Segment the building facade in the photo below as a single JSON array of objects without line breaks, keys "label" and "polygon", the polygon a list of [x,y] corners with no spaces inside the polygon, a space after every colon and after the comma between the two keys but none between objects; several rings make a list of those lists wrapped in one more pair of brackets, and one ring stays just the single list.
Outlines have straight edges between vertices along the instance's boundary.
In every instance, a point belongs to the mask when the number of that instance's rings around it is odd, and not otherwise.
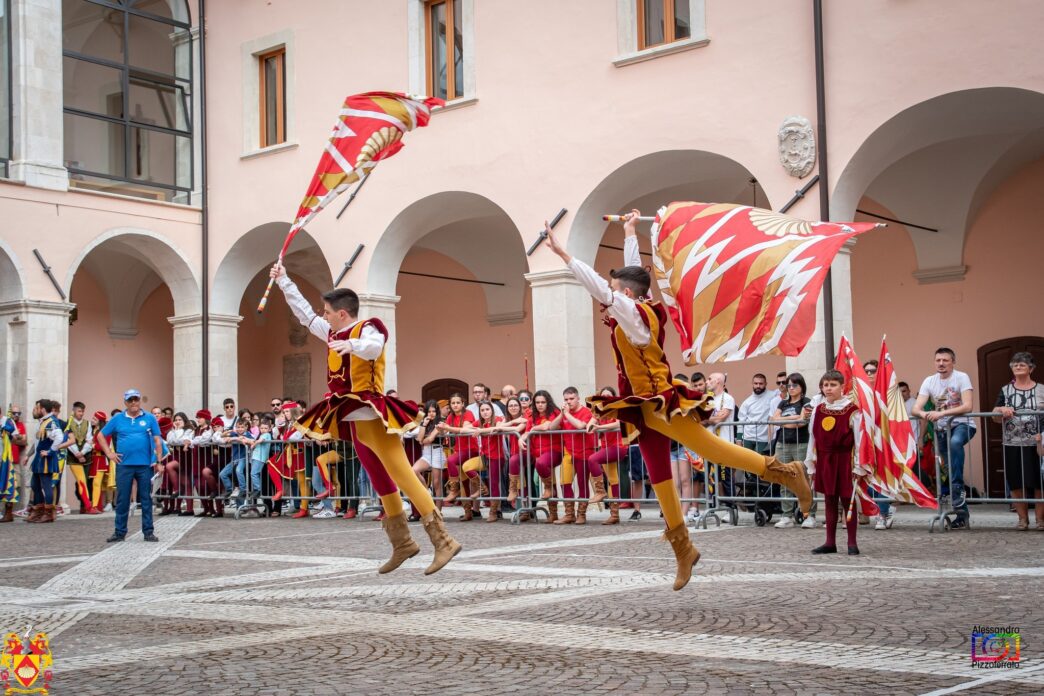
[{"label": "building facade", "polygon": [[[620,263],[622,234],[600,216],[637,207],[648,213],[673,200],[741,202],[779,210],[816,176],[826,173],[788,212],[817,220],[824,192],[832,220],[891,220],[840,255],[833,268],[833,334],[851,336],[864,359],[875,357],[885,332],[901,376],[915,385],[931,371],[934,348],[948,344],[977,383],[994,384],[1012,347],[1044,334],[1044,320],[1035,309],[1044,209],[1044,62],[1037,35],[1044,24],[1044,6],[1032,0],[1007,1],[1003,10],[971,0],[829,2],[822,20],[824,123],[818,119],[813,2],[694,0],[397,0],[393,2],[252,0],[4,0],[4,180],[0,182],[0,399],[22,403],[46,396],[111,409],[126,386],[137,386],[155,404],[191,412],[230,396],[260,406],[277,393],[313,401],[324,392],[324,348],[299,329],[277,292],[264,315],[254,312],[268,274],[344,95],[376,89],[438,94],[449,101],[427,128],[407,135],[404,152],[379,166],[353,205],[339,217],[340,203],[319,215],[293,246],[287,267],[311,300],[340,280],[360,293],[363,312],[391,326],[389,385],[416,399],[429,383],[448,379],[587,390],[616,381],[599,314],[588,296],[545,248],[526,255],[544,220],[567,208],[559,229],[573,254],[605,271]],[[813,377],[827,362],[823,322],[803,355],[726,364],[734,393],[745,393],[752,373],[800,368]],[[825,126],[827,153],[809,146]],[[680,372],[709,366],[682,367],[675,337],[671,350]]]}]

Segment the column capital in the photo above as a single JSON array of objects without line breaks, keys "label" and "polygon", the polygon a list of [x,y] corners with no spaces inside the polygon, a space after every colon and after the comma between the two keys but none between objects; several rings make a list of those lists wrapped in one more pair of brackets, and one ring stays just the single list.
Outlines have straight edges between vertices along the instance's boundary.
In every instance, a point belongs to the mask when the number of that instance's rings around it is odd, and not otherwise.
[{"label": "column capital", "polygon": [[389,309],[395,309],[402,296],[394,295],[388,295],[377,293],[358,293],[360,305],[365,305],[371,307],[377,307]]},{"label": "column capital", "polygon": [[[6,316],[11,315],[29,314],[63,316],[67,317],[76,306],[74,303],[27,299],[21,299],[0,303],[0,315]],[[14,316],[11,321],[24,321],[24,317]]]},{"label": "column capital", "polygon": [[569,285],[582,286],[579,282],[568,268],[563,268],[547,271],[541,271],[529,273],[524,275],[525,279],[530,283],[531,287],[535,287],[559,285]]}]

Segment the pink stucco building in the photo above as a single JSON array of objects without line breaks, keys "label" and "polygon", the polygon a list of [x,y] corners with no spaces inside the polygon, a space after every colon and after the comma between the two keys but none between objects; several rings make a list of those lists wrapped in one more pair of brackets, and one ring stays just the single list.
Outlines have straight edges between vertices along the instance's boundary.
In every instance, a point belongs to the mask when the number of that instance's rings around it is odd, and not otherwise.
[{"label": "pink stucco building", "polygon": [[[382,164],[346,214],[328,209],[300,237],[287,264],[307,295],[329,288],[360,244],[364,247],[341,283],[361,293],[364,313],[382,317],[395,332],[389,383],[414,398],[433,380],[521,384],[527,359],[530,383],[558,390],[572,383],[585,392],[616,379],[593,303],[549,251],[525,255],[544,219],[567,207],[561,229],[572,253],[605,271],[619,262],[620,230],[601,222],[601,213],[655,208],[674,199],[744,202],[778,210],[827,165],[826,174],[789,212],[818,220],[823,193],[833,220],[892,218],[901,222],[862,237],[834,263],[833,338],[847,332],[864,358],[875,357],[884,332],[903,378],[915,383],[930,372],[935,347],[950,345],[988,403],[1012,348],[1044,344],[1044,321],[1039,310],[1044,174],[1044,5],[1033,0],[828,3],[822,23],[824,122],[818,117],[813,2],[697,0],[397,0],[393,1],[187,0],[4,0],[4,178],[0,194],[0,399],[23,402],[46,396],[111,409],[126,386],[139,387],[151,402],[190,411],[232,395],[245,405],[264,405],[274,393],[315,400],[324,390],[323,347],[301,333],[278,295],[262,316],[253,310],[343,96],[376,88],[450,96],[427,129],[411,134],[402,154]],[[793,116],[807,117],[816,133],[826,124],[826,151],[795,177],[780,161],[778,131]],[[745,394],[751,373],[799,368],[814,376],[827,362],[822,325],[802,356],[727,364],[733,390]]]}]

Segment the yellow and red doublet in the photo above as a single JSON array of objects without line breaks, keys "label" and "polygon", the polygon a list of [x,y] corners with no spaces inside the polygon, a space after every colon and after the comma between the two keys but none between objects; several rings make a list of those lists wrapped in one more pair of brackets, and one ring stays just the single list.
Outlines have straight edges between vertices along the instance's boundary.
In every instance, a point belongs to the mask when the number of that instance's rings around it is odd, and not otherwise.
[{"label": "yellow and red doublet", "polygon": [[[635,307],[650,332],[651,340],[644,348],[633,345],[615,319],[609,317],[606,321],[611,331],[611,341],[618,373],[619,396],[593,396],[586,399],[596,416],[611,415],[630,425],[638,427],[643,423],[642,404],[653,403],[652,411],[656,417],[668,422],[678,416],[684,417],[694,412],[702,421],[712,413],[711,397],[673,380],[673,374],[664,350],[666,312],[660,303],[636,302]],[[637,434],[632,430],[628,442]]]},{"label": "yellow and red doublet", "polygon": [[[420,408],[413,402],[384,395],[385,350],[375,360],[364,360],[353,353],[343,356],[330,348],[327,358],[329,396],[313,406],[294,423],[294,427],[316,440],[348,439],[348,428],[340,424],[354,411],[368,407],[373,409],[388,433],[397,434],[409,429],[417,418]],[[360,321],[346,329],[329,332],[328,341],[361,338],[364,327],[370,326],[382,334],[386,342],[390,333],[380,319],[372,318]]]}]

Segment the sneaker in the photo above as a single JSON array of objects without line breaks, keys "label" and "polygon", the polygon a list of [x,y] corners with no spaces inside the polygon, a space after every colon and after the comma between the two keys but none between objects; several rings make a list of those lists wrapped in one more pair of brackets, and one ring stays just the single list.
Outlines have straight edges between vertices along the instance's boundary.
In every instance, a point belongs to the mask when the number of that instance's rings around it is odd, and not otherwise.
[{"label": "sneaker", "polygon": [[811,516],[806,517],[802,523],[800,528],[807,529],[816,529],[819,525],[815,517],[810,515]]},{"label": "sneaker", "polygon": [[950,523],[949,530],[968,530],[968,521],[962,517],[958,517]]},{"label": "sneaker", "polygon": [[893,525],[896,511],[894,504],[889,510],[889,511],[885,518],[885,525],[886,529],[890,529]]},{"label": "sneaker", "polygon": [[794,528],[795,522],[793,518],[789,516],[786,516],[781,519],[773,526],[778,529]]},{"label": "sneaker", "polygon": [[238,486],[237,486],[229,493],[225,497],[226,499],[239,498],[240,496],[240,490]]},{"label": "sneaker", "polygon": [[15,517],[23,518],[27,517],[29,513],[28,508],[24,508],[17,510],[13,513]]},{"label": "sneaker", "polygon": [[113,535],[106,539],[107,544],[108,543],[122,542],[125,540],[125,536],[114,533]]},{"label": "sneaker", "polygon": [[329,519],[334,518],[339,516],[331,509],[327,509],[325,508],[312,515],[312,518],[317,519]]},{"label": "sneaker", "polygon": [[858,517],[858,525],[868,525],[870,520],[869,521],[869,517],[859,512]]},{"label": "sneaker", "polygon": [[886,530],[888,527],[885,516],[877,516],[877,521],[874,528],[876,530]]},{"label": "sneaker", "polygon": [[694,523],[698,521],[699,517],[699,513],[693,510],[689,510],[685,517],[686,523]]},{"label": "sneaker", "polygon": [[145,535],[143,536],[145,542],[158,542],[159,540],[157,536],[153,533],[149,533],[151,534]]},{"label": "sneaker", "polygon": [[106,512],[111,512],[113,511],[113,507],[111,503],[108,503],[104,506],[103,511]]}]

